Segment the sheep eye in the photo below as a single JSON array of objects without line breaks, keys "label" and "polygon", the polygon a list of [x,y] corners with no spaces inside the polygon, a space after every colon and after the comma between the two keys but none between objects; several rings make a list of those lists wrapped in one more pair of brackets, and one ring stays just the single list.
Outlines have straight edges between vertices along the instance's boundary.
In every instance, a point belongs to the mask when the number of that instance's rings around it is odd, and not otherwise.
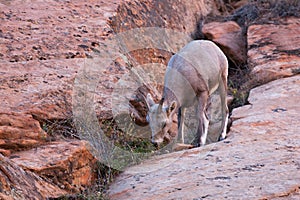
[{"label": "sheep eye", "polygon": [[167,127],[166,126],[166,122],[163,122],[162,127],[163,128]]}]

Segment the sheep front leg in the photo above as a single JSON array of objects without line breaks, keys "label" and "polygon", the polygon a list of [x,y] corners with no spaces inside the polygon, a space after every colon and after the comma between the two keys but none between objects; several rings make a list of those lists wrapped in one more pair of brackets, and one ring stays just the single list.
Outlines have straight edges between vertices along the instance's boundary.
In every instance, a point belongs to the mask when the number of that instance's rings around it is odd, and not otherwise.
[{"label": "sheep front leg", "polygon": [[206,142],[208,131],[209,121],[207,117],[206,110],[208,98],[208,92],[203,92],[199,95],[198,99],[197,114],[197,116],[199,121],[197,135],[197,141],[200,142],[196,145],[198,146],[203,146],[207,143]]},{"label": "sheep front leg", "polygon": [[178,142],[184,144],[184,123],[186,108],[182,107],[180,109],[179,107],[178,118]]}]

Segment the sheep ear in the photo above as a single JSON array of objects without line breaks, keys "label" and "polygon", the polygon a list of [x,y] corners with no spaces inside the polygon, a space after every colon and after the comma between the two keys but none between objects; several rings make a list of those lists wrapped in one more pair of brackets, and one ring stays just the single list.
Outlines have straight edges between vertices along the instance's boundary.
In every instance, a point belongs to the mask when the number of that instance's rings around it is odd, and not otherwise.
[{"label": "sheep ear", "polygon": [[147,96],[146,101],[148,108],[152,107],[155,103],[150,93],[148,93]]},{"label": "sheep ear", "polygon": [[177,104],[174,100],[169,107],[167,109],[167,116],[173,115],[176,110],[176,108]]},{"label": "sheep ear", "polygon": [[159,103],[158,110],[160,112],[162,112],[163,106],[164,98],[162,98]]}]

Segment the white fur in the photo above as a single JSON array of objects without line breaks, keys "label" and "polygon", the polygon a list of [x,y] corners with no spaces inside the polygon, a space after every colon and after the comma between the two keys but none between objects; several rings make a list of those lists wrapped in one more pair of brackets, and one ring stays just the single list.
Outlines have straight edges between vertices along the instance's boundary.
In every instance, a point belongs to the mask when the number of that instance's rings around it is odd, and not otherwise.
[{"label": "white fur", "polygon": [[227,114],[226,116],[225,123],[221,136],[221,140],[225,139],[227,134],[227,128],[229,115]]},{"label": "white fur", "polygon": [[203,112],[203,119],[204,131],[201,137],[201,146],[205,145],[206,144],[207,134],[208,134],[209,120],[207,119],[205,114]]}]

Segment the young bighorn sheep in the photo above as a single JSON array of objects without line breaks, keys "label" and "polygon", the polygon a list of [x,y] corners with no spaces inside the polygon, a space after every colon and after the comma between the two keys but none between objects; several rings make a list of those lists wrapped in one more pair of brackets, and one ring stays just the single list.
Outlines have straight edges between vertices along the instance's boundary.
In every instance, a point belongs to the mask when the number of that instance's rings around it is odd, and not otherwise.
[{"label": "young bighorn sheep", "polygon": [[150,94],[147,95],[147,101],[148,109],[147,120],[150,126],[152,134],[151,142],[158,146],[162,144],[164,140],[170,141],[170,136],[168,132],[171,127],[174,114],[178,112],[178,142],[184,144],[184,121],[186,108],[194,106],[196,110],[196,120],[199,122],[197,131],[196,146],[200,146],[205,145],[208,131],[209,121],[207,115],[207,108],[210,95],[217,90],[220,95],[221,103],[218,107],[221,109],[222,117],[220,140],[226,138],[226,129],[228,121],[228,112],[226,96],[227,96],[227,86],[228,64],[227,58],[224,54],[213,42],[204,40],[197,40],[189,43],[179,52],[172,57],[169,62],[166,71],[164,81],[164,86],[162,98],[158,104],[155,104]]}]

